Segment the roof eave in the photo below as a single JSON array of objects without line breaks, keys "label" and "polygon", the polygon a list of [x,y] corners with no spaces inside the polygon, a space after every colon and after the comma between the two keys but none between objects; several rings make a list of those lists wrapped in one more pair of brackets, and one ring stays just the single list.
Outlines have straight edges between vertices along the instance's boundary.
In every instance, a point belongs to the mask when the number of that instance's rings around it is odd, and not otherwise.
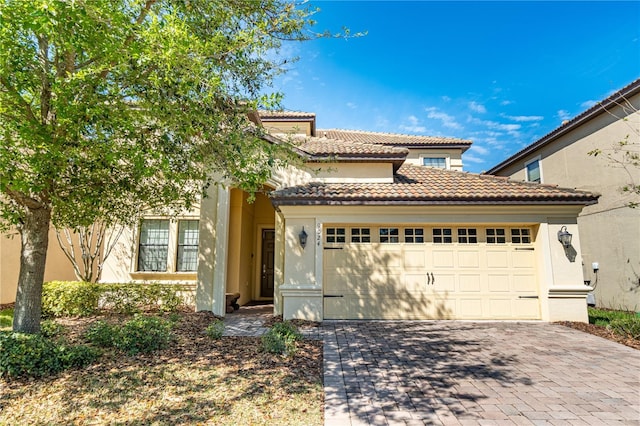
[{"label": "roof eave", "polygon": [[514,199],[508,200],[502,199],[435,199],[413,200],[383,199],[364,198],[356,199],[328,199],[288,197],[280,197],[276,196],[271,198],[274,206],[317,206],[321,205],[334,206],[340,205],[345,206],[372,206],[376,205],[399,206],[439,206],[443,205],[452,206],[487,205],[519,206],[528,205],[563,205],[586,206],[597,203],[597,199],[579,200],[559,200],[555,199],[539,200],[520,200]]}]

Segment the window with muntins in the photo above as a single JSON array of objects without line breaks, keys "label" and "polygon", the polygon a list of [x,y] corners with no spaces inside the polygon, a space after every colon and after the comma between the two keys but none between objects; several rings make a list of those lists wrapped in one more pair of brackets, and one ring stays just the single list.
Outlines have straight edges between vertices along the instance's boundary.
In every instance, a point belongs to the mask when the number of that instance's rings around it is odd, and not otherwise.
[{"label": "window with muntins", "polygon": [[164,219],[160,220],[156,219],[144,220],[141,225],[140,232],[138,259],[138,271],[144,271],[167,272],[167,267],[169,236],[169,219]]},{"label": "window with muntins", "polygon": [[371,239],[370,228],[351,228],[351,243],[370,243]]},{"label": "window with muntins", "polygon": [[197,271],[199,232],[199,220],[180,220],[178,228],[178,245],[176,270],[182,272],[188,272]]},{"label": "window with muntins", "polygon": [[346,243],[346,232],[345,228],[327,228],[326,233],[326,243]]},{"label": "window with muntins", "polygon": [[506,236],[504,228],[486,228],[486,239],[488,244],[506,244]]},{"label": "window with muntins", "polygon": [[467,244],[473,244],[477,243],[477,230],[474,228],[458,228],[457,232],[458,238],[458,243]]},{"label": "window with muntins", "polygon": [[511,228],[511,242],[515,244],[527,244],[531,243],[531,236],[529,228]]},{"label": "window with muntins", "polygon": [[430,167],[441,168],[446,169],[446,158],[440,157],[423,157],[422,162],[424,166]]},{"label": "window with muntins", "polygon": [[433,243],[444,243],[449,244],[453,242],[452,237],[452,228],[435,228],[432,230],[433,234]]},{"label": "window with muntins", "polygon": [[380,228],[379,233],[380,243],[399,243],[399,228]]},{"label": "window with muntins", "polygon": [[424,228],[404,228],[404,239],[405,243],[424,243]]}]

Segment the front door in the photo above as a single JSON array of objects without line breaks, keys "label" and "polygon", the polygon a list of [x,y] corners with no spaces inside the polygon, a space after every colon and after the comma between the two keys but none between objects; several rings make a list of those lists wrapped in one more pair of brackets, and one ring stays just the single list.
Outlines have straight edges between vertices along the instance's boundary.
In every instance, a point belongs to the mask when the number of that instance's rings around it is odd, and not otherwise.
[{"label": "front door", "polygon": [[262,231],[262,245],[261,268],[261,278],[260,297],[267,298],[272,298],[274,294],[274,269],[275,239],[275,230],[271,229],[266,229]]}]

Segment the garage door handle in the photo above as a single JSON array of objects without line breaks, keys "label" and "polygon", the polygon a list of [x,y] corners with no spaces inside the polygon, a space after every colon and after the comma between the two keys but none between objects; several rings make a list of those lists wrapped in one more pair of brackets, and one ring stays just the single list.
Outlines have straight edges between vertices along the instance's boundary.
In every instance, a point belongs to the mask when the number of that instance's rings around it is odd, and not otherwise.
[{"label": "garage door handle", "polygon": [[536,249],[532,247],[516,247],[515,250],[518,251],[533,251]]},{"label": "garage door handle", "polygon": [[322,297],[327,298],[341,298],[345,296],[341,295],[325,295]]},{"label": "garage door handle", "polygon": [[427,285],[435,284],[435,276],[431,273],[427,272],[426,275],[427,281]]},{"label": "garage door handle", "polygon": [[540,297],[536,296],[520,296],[517,298],[522,299],[537,299]]},{"label": "garage door handle", "polygon": [[341,250],[344,248],[342,247],[324,247],[325,250]]}]

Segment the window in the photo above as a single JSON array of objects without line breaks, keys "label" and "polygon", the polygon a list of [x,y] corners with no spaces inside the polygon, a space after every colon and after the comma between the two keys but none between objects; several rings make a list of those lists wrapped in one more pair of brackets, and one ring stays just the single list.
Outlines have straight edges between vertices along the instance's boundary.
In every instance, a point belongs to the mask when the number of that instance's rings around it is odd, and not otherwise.
[{"label": "window", "polygon": [[477,230],[474,228],[459,228],[457,231],[458,239],[458,243],[467,244],[473,244],[477,243]]},{"label": "window", "polygon": [[421,228],[405,228],[404,233],[405,243],[424,243],[424,230]]},{"label": "window", "polygon": [[541,176],[540,159],[539,157],[526,163],[525,164],[526,180],[530,182],[534,182],[541,183]]},{"label": "window", "polygon": [[138,271],[158,271],[163,272],[167,271],[168,248],[169,240],[169,220],[144,220],[141,225],[139,246],[138,263]]},{"label": "window", "polygon": [[505,229],[503,228],[487,228],[486,231],[486,238],[488,244],[505,244],[506,240]]},{"label": "window", "polygon": [[199,220],[184,220],[179,221],[178,232],[178,245],[176,271],[187,272],[197,271],[198,250],[199,230]]},{"label": "window", "polygon": [[437,168],[441,168],[446,169],[446,158],[442,157],[423,157],[422,160],[423,165],[425,166]]},{"label": "window", "polygon": [[351,228],[351,242],[354,243],[371,243],[370,229],[368,228]]},{"label": "window", "polygon": [[192,272],[197,271],[199,234],[199,220],[187,220],[171,221],[167,219],[144,219],[140,226],[137,270],[144,272]]},{"label": "window", "polygon": [[326,243],[345,243],[346,239],[346,232],[345,228],[327,228],[326,235]]},{"label": "window", "polygon": [[530,230],[526,228],[512,228],[511,231],[511,239],[512,243],[517,244],[527,244],[531,243],[531,239]]},{"label": "window", "polygon": [[436,243],[445,243],[449,244],[452,243],[452,229],[450,228],[434,228],[433,231],[433,242]]},{"label": "window", "polygon": [[380,243],[399,243],[399,228],[380,228],[379,231]]}]

